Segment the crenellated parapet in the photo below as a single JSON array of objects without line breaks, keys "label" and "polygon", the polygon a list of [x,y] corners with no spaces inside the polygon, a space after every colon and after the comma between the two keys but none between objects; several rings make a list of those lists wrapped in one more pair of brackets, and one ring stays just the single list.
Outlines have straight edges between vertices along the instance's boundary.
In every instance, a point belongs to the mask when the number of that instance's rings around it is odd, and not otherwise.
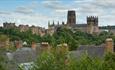
[{"label": "crenellated parapet", "polygon": [[98,22],[98,16],[87,16],[87,32],[91,34],[96,33],[100,32],[99,31]]},{"label": "crenellated parapet", "polygon": [[87,22],[88,24],[93,23],[93,25],[98,25],[98,16],[87,16]]}]

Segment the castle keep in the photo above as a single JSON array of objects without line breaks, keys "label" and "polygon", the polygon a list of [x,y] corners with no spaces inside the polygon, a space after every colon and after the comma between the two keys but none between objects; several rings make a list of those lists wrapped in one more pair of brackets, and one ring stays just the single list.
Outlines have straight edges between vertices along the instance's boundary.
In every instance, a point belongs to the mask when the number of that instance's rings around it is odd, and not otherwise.
[{"label": "castle keep", "polygon": [[66,23],[68,24],[61,23],[63,24],[59,25],[59,22],[56,26],[53,21],[53,24],[48,23],[48,27],[50,35],[51,33],[52,35],[54,31],[55,32],[58,27],[63,27],[63,26],[73,30],[78,30],[84,32],[86,32],[90,34],[95,34],[99,33],[98,21],[98,17],[96,16],[88,16],[86,19],[87,23],[81,23],[83,24],[76,23],[76,14],[74,10],[69,10],[71,11],[68,11],[67,18],[67,22]]}]

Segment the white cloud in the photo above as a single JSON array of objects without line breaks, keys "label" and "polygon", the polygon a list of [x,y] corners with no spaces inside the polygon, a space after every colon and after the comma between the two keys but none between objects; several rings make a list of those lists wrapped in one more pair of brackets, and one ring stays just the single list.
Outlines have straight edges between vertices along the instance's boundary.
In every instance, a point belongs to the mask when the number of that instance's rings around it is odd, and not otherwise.
[{"label": "white cloud", "polygon": [[115,1],[113,0],[97,0],[93,2],[95,3],[93,4],[95,4],[102,7],[103,8],[115,8]]},{"label": "white cloud", "polygon": [[0,15],[1,14],[9,15],[11,13],[4,11],[0,11]]},{"label": "white cloud", "polygon": [[27,5],[23,6],[18,6],[15,11],[17,13],[27,14],[31,14],[34,13],[34,12],[37,7],[37,2],[35,1]]},{"label": "white cloud", "polygon": [[45,19],[49,20],[50,18],[45,15],[39,13],[35,13],[36,6],[37,8],[36,2],[33,2],[28,5],[22,6],[18,6],[16,9],[16,10],[8,12],[9,11],[1,11],[0,14],[0,19],[2,19],[2,21],[0,21],[0,23],[7,22],[5,21],[10,22],[15,22],[17,26],[18,25],[21,24],[28,25],[26,24],[30,25],[34,25],[44,27],[48,26],[47,25],[46,21],[43,20]]},{"label": "white cloud", "polygon": [[[19,24],[24,24],[37,25],[45,27],[47,27],[48,20],[50,20],[52,22],[54,20],[56,24],[58,20],[61,24],[61,20],[62,21],[66,22],[67,16],[67,11],[70,10],[75,10],[76,12],[77,18],[76,18],[78,23],[82,23],[86,22],[86,16],[97,16],[99,17],[99,21],[100,25],[103,25],[114,24],[115,14],[115,1],[113,0],[81,0],[69,1],[71,2],[66,4],[66,3],[60,0],[45,0],[47,1],[37,2],[36,1],[24,6],[18,6],[15,11],[9,12],[5,11],[1,11],[0,13],[0,17],[4,19],[4,22],[7,18],[8,21],[13,21],[18,23]],[[38,9],[37,13],[36,10],[36,9]]]},{"label": "white cloud", "polygon": [[30,14],[34,12],[33,9],[32,9],[25,7],[18,7],[15,12],[20,13],[26,14]]}]

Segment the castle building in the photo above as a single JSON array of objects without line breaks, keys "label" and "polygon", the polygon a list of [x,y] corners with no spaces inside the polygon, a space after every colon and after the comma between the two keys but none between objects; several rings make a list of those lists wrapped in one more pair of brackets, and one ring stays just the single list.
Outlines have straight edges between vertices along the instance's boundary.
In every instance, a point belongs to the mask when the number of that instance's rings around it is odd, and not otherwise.
[{"label": "castle building", "polygon": [[46,29],[45,28],[41,28],[40,26],[39,30],[39,34],[40,36],[44,36],[46,33]]},{"label": "castle building", "polygon": [[31,27],[32,34],[40,35],[39,34],[39,27],[31,26],[30,29]]},{"label": "castle building", "polygon": [[76,23],[76,14],[74,10],[69,10],[67,16],[67,24],[61,23],[63,24],[59,25],[59,22],[56,26],[53,21],[53,24],[49,25],[51,24],[48,24],[49,33],[53,34],[56,30],[58,27],[63,27],[63,26],[73,30],[78,30],[84,32],[86,32],[90,34],[95,34],[99,33],[98,21],[98,17],[96,16],[88,16],[86,19],[87,23],[81,24]]},{"label": "castle building", "polygon": [[19,28],[20,32],[24,32],[28,30],[29,30],[29,26],[27,25],[19,25]]},{"label": "castle building", "polygon": [[39,36],[44,36],[46,33],[45,28],[35,26],[31,26],[31,27],[27,25],[19,25],[19,28],[20,32],[25,32],[29,30],[30,29],[32,33],[32,34],[41,35]]},{"label": "castle building", "polygon": [[15,28],[16,28],[16,27],[15,23],[11,23],[5,22],[4,24],[3,22],[3,27],[8,29]]},{"label": "castle building", "polygon": [[[38,26],[34,26],[24,25],[22,24],[18,26],[15,25],[15,23],[10,23],[6,22],[4,23],[3,24],[3,28],[6,29],[17,29],[21,32],[25,32],[29,30],[31,30],[32,34],[41,35],[39,36],[44,36],[46,33],[46,29]],[[1,26],[1,28],[2,28],[2,27]]]}]

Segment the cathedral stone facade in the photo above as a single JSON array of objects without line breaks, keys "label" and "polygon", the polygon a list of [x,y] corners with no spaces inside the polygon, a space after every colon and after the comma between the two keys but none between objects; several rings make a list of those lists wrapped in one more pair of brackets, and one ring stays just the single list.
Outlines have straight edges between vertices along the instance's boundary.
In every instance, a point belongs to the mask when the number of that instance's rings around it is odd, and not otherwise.
[{"label": "cathedral stone facade", "polygon": [[67,20],[66,24],[62,23],[63,24],[59,25],[59,22],[56,26],[53,21],[53,24],[48,23],[48,25],[49,33],[53,34],[53,32],[55,32],[58,27],[66,27],[73,30],[74,28],[74,30],[78,30],[84,32],[86,32],[90,34],[98,34],[99,32],[98,21],[98,17],[96,16],[88,16],[86,19],[87,23],[80,24],[76,23],[76,14],[74,10],[69,10],[67,16]]},{"label": "cathedral stone facade", "polygon": [[87,17],[87,32],[91,34],[96,33],[100,32],[99,31],[98,22],[98,17],[94,16],[91,16]]}]

